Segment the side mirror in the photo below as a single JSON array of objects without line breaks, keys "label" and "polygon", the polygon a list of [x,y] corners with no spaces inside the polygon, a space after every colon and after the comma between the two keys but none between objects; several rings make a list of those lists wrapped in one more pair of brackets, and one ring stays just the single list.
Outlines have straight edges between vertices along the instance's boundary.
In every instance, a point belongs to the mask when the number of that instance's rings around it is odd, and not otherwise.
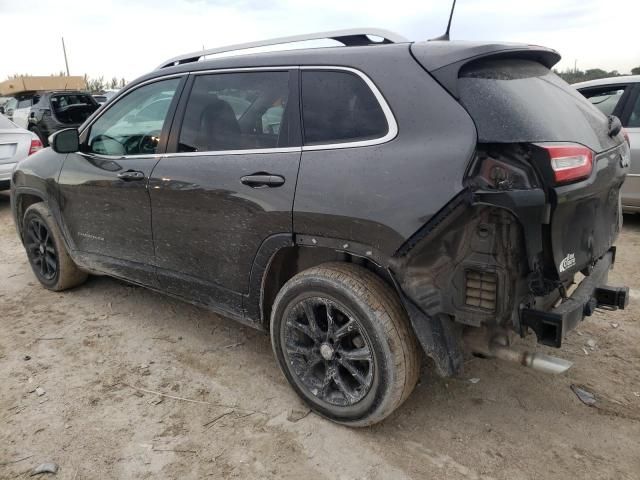
[{"label": "side mirror", "polygon": [[5,109],[4,106],[0,106],[0,114],[4,114],[5,113]]},{"label": "side mirror", "polygon": [[49,138],[49,143],[52,149],[57,153],[65,154],[68,153],[73,153],[79,151],[79,134],[77,129],[73,128],[60,130],[52,134]]}]

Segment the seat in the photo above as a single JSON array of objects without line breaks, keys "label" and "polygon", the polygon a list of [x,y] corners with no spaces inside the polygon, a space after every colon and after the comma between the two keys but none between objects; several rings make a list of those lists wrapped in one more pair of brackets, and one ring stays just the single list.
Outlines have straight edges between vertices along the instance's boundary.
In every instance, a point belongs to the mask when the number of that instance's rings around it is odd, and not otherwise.
[{"label": "seat", "polygon": [[208,100],[208,104],[204,108],[200,116],[199,126],[196,144],[199,151],[211,151],[237,149],[242,148],[242,137],[241,130],[232,108],[228,102],[227,102],[216,97]]}]

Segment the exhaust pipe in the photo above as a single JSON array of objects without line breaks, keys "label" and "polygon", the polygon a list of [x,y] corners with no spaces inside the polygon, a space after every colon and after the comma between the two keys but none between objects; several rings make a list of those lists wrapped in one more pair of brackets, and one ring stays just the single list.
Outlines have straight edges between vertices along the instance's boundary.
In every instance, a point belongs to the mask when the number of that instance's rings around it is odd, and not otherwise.
[{"label": "exhaust pipe", "polygon": [[567,360],[537,352],[520,351],[500,344],[492,343],[489,349],[492,356],[499,359],[516,363],[543,372],[553,374],[559,374],[568,370],[574,364]]}]

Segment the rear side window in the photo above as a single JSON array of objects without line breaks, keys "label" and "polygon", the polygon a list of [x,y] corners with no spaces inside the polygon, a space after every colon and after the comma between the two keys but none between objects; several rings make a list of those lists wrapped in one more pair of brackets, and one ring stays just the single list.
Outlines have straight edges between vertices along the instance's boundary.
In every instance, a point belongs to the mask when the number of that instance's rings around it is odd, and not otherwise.
[{"label": "rear side window", "polygon": [[329,144],[368,140],[383,137],[387,134],[389,127],[384,113],[377,99],[363,79],[353,73],[341,71],[326,71],[302,70],[302,107],[305,145]]},{"label": "rear side window", "polygon": [[200,75],[196,77],[188,100],[179,138],[178,152],[199,152],[272,148],[288,146],[289,71],[278,72],[257,72],[227,73]]},{"label": "rear side window", "polygon": [[580,91],[591,103],[593,105],[606,115],[612,115],[625,90],[625,87],[611,87],[611,86],[605,89],[600,89],[594,90],[592,89]]},{"label": "rear side window", "polygon": [[525,142],[555,142],[560,141],[582,143],[598,153],[616,145],[618,140],[608,136],[608,119],[580,93],[543,65],[534,61],[519,59],[488,59],[469,64],[461,70],[458,82],[460,101],[475,122],[480,142],[514,143]]},{"label": "rear side window", "polygon": [[626,126],[633,128],[640,128],[640,94],[636,98],[634,106]]}]

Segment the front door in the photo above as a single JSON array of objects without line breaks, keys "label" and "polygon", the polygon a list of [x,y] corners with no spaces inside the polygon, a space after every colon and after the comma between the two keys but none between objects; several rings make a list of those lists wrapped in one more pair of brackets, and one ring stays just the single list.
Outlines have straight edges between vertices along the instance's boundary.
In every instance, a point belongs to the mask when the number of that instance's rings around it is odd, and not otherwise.
[{"label": "front door", "polygon": [[178,111],[168,151],[155,168],[149,184],[153,214],[153,231],[159,279],[162,287],[173,293],[233,313],[240,312],[243,294],[247,293],[252,262],[262,242],[272,235],[292,232],[292,207],[300,157],[299,139],[296,135],[298,114],[297,95],[290,95],[290,90],[295,90],[296,78],[294,73],[285,70],[205,74],[194,75],[189,86],[190,94]]},{"label": "front door", "polygon": [[159,158],[169,127],[167,119],[174,110],[182,80],[178,78],[170,78],[138,87],[119,99],[82,133],[80,152],[67,155],[59,178],[61,213],[71,246],[86,264],[97,270],[153,287],[157,282],[153,265],[154,253],[151,229],[151,212],[148,188],[148,179]]}]

